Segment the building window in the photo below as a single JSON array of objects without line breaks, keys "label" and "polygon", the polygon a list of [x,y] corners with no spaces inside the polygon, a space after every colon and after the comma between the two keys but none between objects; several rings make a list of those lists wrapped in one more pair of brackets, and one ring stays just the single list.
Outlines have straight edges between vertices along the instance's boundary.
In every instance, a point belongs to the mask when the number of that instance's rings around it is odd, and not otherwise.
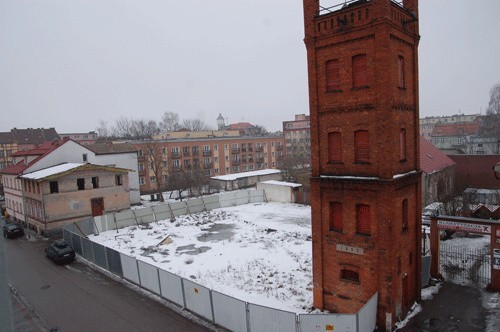
[{"label": "building window", "polygon": [[356,232],[357,234],[366,235],[370,235],[371,222],[370,207],[369,205],[361,204],[357,204],[356,207]]},{"label": "building window", "polygon": [[140,171],[144,171],[144,164],[143,163],[139,163],[138,166],[138,170]]},{"label": "building window", "polygon": [[155,183],[156,181],[156,176],[150,176],[150,183]]},{"label": "building window", "polygon": [[402,128],[400,130],[400,161],[405,161],[407,157],[406,144],[406,129]]},{"label": "building window", "polygon": [[58,190],[58,181],[50,181],[49,183],[50,187],[50,191],[51,195],[52,193],[56,193],[60,192]]},{"label": "building window", "polygon": [[331,202],[329,203],[330,211],[329,209],[330,217],[330,231],[342,231],[343,229],[342,208],[342,203],[338,202]]},{"label": "building window", "polygon": [[121,175],[115,175],[115,185],[118,186],[122,186],[123,184],[123,176]]},{"label": "building window", "polygon": [[145,180],[144,177],[139,177],[139,183],[140,185],[144,185],[145,184]]},{"label": "building window", "polygon": [[340,76],[339,78],[340,70],[339,61],[340,60],[336,59],[335,60],[331,60],[326,62],[325,68],[326,74],[326,90],[327,92],[331,92],[340,91]]},{"label": "building window", "polygon": [[85,179],[83,178],[78,178],[77,180],[77,184],[78,190],[84,190],[85,188]]},{"label": "building window", "polygon": [[83,162],[87,162],[88,160],[88,155],[87,154],[83,154],[82,157]]},{"label": "building window", "polygon": [[402,230],[404,231],[408,230],[409,226],[408,227],[409,222],[408,209],[408,199],[404,199],[402,202]]},{"label": "building window", "polygon": [[342,269],[340,278],[345,281],[347,281],[354,282],[359,284],[359,273],[355,271],[347,269]]},{"label": "building window", "polygon": [[404,65],[404,59],[402,56],[398,56],[398,87],[402,89],[406,88],[405,87]]},{"label": "building window", "polygon": [[97,177],[92,177],[92,185],[94,189],[97,188],[99,188],[99,178]]},{"label": "building window", "polygon": [[143,150],[138,150],[138,157],[142,157],[143,155]]},{"label": "building window", "polygon": [[366,54],[360,54],[352,57],[352,62],[353,84],[353,88],[360,88],[368,86],[367,77],[367,59]]},{"label": "building window", "polygon": [[328,135],[328,146],[329,162],[335,163],[336,162],[342,162],[342,146],[341,133],[339,132],[330,132]]},{"label": "building window", "polygon": [[366,130],[360,130],[355,132],[355,162],[364,163],[368,163],[370,159],[369,136],[369,132]]}]

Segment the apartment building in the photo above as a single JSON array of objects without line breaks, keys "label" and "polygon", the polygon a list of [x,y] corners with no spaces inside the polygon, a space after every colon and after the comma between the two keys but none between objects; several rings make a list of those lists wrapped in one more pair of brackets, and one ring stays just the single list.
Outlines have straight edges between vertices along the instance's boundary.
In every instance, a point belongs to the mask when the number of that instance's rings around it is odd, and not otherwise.
[{"label": "apartment building", "polygon": [[228,137],[194,138],[142,141],[132,142],[138,151],[138,165],[140,192],[145,193],[153,192],[159,189],[163,190],[167,187],[170,177],[177,173],[196,171],[207,177],[271,168],[279,168],[283,155],[284,140],[282,136],[246,136]]},{"label": "apartment building", "polygon": [[299,114],[295,116],[295,120],[291,121],[283,121],[283,133],[285,141],[285,155],[291,155],[299,153],[303,153],[305,151],[310,152],[310,119],[309,115]]},{"label": "apartment building", "polygon": [[471,115],[463,114],[455,114],[457,115],[445,116],[434,116],[422,118],[419,119],[420,135],[428,140],[431,140],[432,133],[435,125],[439,124],[450,124],[463,123],[474,122],[481,114],[469,114]]}]

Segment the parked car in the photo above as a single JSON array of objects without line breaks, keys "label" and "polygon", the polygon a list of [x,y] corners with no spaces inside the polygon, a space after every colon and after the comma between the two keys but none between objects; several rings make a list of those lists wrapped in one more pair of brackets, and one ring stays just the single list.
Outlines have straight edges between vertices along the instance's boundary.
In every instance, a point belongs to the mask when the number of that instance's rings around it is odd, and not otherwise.
[{"label": "parked car", "polygon": [[24,236],[24,231],[22,227],[18,224],[5,224],[3,227],[3,237],[12,239]]},{"label": "parked car", "polygon": [[72,262],[75,258],[75,251],[63,240],[56,240],[45,250],[46,256],[57,264],[67,264]]}]

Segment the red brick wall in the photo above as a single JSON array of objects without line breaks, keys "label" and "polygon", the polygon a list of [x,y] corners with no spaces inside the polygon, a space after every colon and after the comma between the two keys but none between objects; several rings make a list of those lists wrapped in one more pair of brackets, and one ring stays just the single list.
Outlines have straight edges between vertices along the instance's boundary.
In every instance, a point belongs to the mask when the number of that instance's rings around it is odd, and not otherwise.
[{"label": "red brick wall", "polygon": [[[420,237],[421,185],[419,168],[418,63],[417,55],[418,27],[409,11],[417,13],[418,1],[405,1],[406,9],[388,0],[376,0],[352,5],[329,14],[317,16],[319,5],[317,0],[304,0],[305,37],[308,59],[311,130],[311,152],[312,168],[311,195],[312,213],[314,306],[336,312],[349,313],[357,312],[375,293],[379,291],[378,326],[386,326],[386,312],[392,315],[392,326],[396,316],[410,308],[402,306],[403,278],[408,277],[407,296],[411,303],[420,298]],[[370,154],[368,163],[356,163],[354,133],[359,130],[369,130]],[[370,204],[371,226],[369,236],[356,234],[356,204]],[[366,87],[353,87],[352,57],[366,53]],[[339,76],[340,90],[327,93],[325,62],[338,59],[340,66]],[[340,132],[342,139],[342,161],[333,163],[328,160],[328,132]],[[341,232],[329,230],[329,208],[330,202],[342,202],[344,227]],[[402,199],[408,199],[409,228],[402,230]],[[359,283],[341,278],[341,269],[354,270],[359,276]],[[400,131],[403,127],[406,132],[406,159],[400,159]],[[399,85],[398,57],[404,57],[404,87]],[[346,252],[346,248],[352,248],[358,253]]]}]

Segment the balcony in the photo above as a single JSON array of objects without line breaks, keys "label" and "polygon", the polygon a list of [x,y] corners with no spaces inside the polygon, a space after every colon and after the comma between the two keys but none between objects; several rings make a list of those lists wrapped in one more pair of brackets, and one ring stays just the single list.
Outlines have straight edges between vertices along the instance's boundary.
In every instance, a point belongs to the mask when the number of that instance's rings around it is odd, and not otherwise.
[{"label": "balcony", "polygon": [[279,144],[281,145],[277,145],[276,148],[277,151],[282,151],[283,149],[283,145]]},{"label": "balcony", "polygon": [[203,152],[203,156],[206,157],[208,157],[212,155],[212,151],[210,150],[204,150]]},{"label": "balcony", "polygon": [[247,150],[247,148],[246,147],[242,147],[241,150],[242,152],[246,152]]},{"label": "balcony", "polygon": [[204,169],[211,169],[213,164],[210,162],[208,163],[204,163]]},{"label": "balcony", "polygon": [[256,158],[256,162],[259,163],[263,163],[264,162],[264,158]]},{"label": "balcony", "polygon": [[233,148],[231,151],[232,154],[236,154],[240,153],[240,149],[238,148]]},{"label": "balcony", "polygon": [[190,152],[188,151],[184,151],[183,154],[184,157],[189,157],[190,156]]},{"label": "balcony", "polygon": [[192,156],[199,156],[199,152],[200,151],[196,150],[195,151],[194,150],[192,154],[194,155]]},{"label": "balcony", "polygon": [[173,166],[172,171],[174,172],[178,172],[182,171],[182,167],[180,166]]},{"label": "balcony", "polygon": [[258,147],[256,147],[255,150],[257,152],[263,152],[263,150],[264,150],[262,146]]},{"label": "balcony", "polygon": [[253,163],[254,160],[253,157],[249,157],[248,160],[249,163]]},{"label": "balcony", "polygon": [[240,165],[241,164],[240,160],[232,160],[232,164],[233,166]]},{"label": "balcony", "polygon": [[171,154],[171,158],[173,159],[177,159],[181,157],[181,154],[178,152],[172,152]]}]

